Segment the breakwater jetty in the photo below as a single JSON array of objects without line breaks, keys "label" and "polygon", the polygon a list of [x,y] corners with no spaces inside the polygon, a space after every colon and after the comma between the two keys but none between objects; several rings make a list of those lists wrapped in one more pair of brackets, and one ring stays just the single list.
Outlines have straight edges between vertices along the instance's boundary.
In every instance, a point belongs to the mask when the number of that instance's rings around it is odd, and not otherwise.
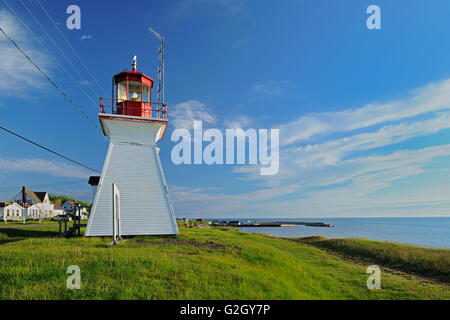
[{"label": "breakwater jetty", "polygon": [[292,227],[297,225],[301,225],[313,227],[334,227],[334,225],[321,222],[249,222],[245,223],[241,221],[213,221],[211,224],[214,226],[222,226],[245,227]]}]

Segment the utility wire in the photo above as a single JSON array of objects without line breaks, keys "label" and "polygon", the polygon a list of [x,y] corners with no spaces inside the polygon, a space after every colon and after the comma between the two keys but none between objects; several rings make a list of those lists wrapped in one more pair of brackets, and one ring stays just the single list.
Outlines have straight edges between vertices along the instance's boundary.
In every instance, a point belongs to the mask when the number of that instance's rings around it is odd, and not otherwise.
[{"label": "utility wire", "polygon": [[89,117],[77,104],[75,104],[73,100],[61,89],[58,86],[55,82],[51,80],[49,76],[44,72],[41,69],[29,56],[26,52],[23,51],[13,39],[9,37],[7,33],[0,27],[0,32],[4,34],[7,39],[28,59],[29,62],[33,64],[36,68],[63,96],[90,122],[93,126],[99,130],[99,128]]},{"label": "utility wire", "polygon": [[[40,188],[50,188],[59,186],[72,185],[84,183],[86,183],[79,180],[77,181],[72,180],[71,182],[65,181],[67,182],[58,182],[43,184],[37,184],[27,185],[27,188],[33,188],[31,189]],[[14,191],[18,189],[17,184],[16,186],[6,187],[2,187],[0,188],[0,192],[3,192]]]},{"label": "utility wire", "polygon": [[[58,45],[55,41],[49,34],[39,21],[25,3],[21,0],[18,0],[27,11],[36,23],[45,34],[52,43],[58,50],[65,59],[72,67],[83,80],[83,76],[70,60],[64,52]],[[100,95],[95,91],[93,90],[88,81],[87,85],[94,95],[94,96],[99,97]]]},{"label": "utility wire", "polygon": [[0,125],[0,129],[5,131],[17,137],[43,149],[62,158],[75,164],[95,172],[100,173],[100,171],[96,170],[85,165],[79,162],[67,157],[42,145],[24,137],[12,131],[7,129]]},{"label": "utility wire", "polygon": [[96,84],[99,89],[106,95],[106,91],[104,89],[98,82],[89,69],[84,63],[81,58],[73,47],[61,31],[60,29],[44,7],[39,0],[36,0],[39,5],[42,9],[48,18],[52,23],[58,32],[68,45],[74,53],[84,68],[91,77]]},{"label": "utility wire", "polygon": [[2,0],[3,2],[10,10],[16,17],[34,37],[41,45],[53,59],[60,67],[65,73],[86,96],[95,106],[97,106],[97,102],[87,93],[73,77],[67,70],[59,61],[50,51],[46,45],[41,41],[33,31],[23,20],[17,13],[6,1],[7,0]]}]

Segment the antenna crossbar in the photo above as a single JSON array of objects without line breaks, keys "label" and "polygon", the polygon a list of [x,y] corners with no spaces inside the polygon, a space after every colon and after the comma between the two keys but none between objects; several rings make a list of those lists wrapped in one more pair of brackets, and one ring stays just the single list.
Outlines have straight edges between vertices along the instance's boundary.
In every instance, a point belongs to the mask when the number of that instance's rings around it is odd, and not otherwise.
[{"label": "antenna crossbar", "polygon": [[[165,114],[166,110],[166,106],[164,102],[164,36],[158,33],[150,27],[149,26],[149,31],[159,40],[161,41],[161,45],[158,50],[158,59],[159,63],[158,72],[158,84],[157,93],[158,103],[161,104],[160,110],[162,110]],[[158,115],[161,116],[160,112],[159,110]]]}]

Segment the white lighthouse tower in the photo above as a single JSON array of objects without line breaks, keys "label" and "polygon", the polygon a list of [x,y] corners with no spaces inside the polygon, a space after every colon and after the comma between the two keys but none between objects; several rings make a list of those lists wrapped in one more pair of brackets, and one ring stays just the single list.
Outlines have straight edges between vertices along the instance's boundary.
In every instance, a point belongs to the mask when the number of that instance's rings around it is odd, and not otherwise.
[{"label": "white lighthouse tower", "polygon": [[121,235],[170,235],[178,233],[176,221],[159,156],[159,149],[156,144],[163,136],[168,124],[166,106],[163,102],[151,103],[151,91],[155,80],[136,70],[136,56],[131,70],[122,72],[114,76],[112,98],[101,98],[99,118],[104,135],[110,137],[110,142],[102,172],[95,195],[93,205],[85,233],[86,236],[109,236],[113,235],[112,202],[113,198],[112,185],[116,185],[120,191],[120,225]]}]

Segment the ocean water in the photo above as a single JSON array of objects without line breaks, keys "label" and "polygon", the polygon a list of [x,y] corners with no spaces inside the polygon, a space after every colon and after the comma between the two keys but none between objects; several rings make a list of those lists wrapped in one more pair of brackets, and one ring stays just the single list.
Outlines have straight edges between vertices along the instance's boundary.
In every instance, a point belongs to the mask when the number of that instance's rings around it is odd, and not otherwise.
[{"label": "ocean water", "polygon": [[333,224],[333,228],[323,227],[310,227],[306,226],[282,227],[239,228],[241,231],[267,234],[278,237],[304,237],[317,235],[321,235],[330,238],[362,238],[412,244],[431,247],[450,248],[450,217],[423,217],[418,218],[325,218],[311,219],[307,218],[291,219],[241,219],[244,223],[249,220],[262,222],[275,221],[292,222],[296,221],[311,222],[315,221]]}]

